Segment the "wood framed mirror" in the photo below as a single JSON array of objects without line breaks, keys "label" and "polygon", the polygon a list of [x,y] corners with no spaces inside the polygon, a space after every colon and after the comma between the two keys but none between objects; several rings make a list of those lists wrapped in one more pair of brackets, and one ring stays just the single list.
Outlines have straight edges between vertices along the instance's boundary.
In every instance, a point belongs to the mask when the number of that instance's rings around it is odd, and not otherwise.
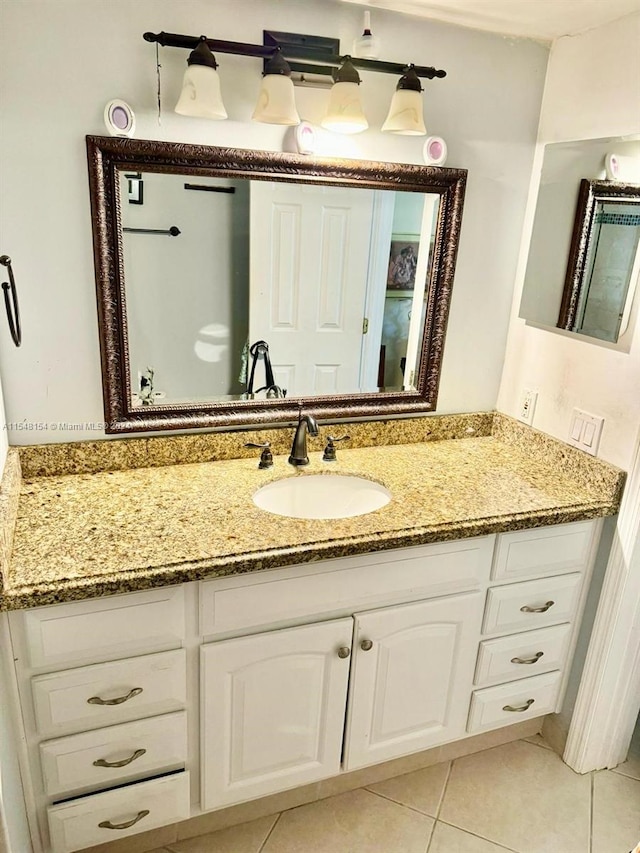
[{"label": "wood framed mirror", "polygon": [[431,412],[435,410],[462,217],[466,170],[303,156],[164,142],[87,136],[87,144],[105,415],[108,433],[198,428],[232,428],[292,422],[302,407],[319,419],[334,420]]},{"label": "wood framed mirror", "polygon": [[610,342],[616,342],[625,329],[630,317],[640,269],[640,185],[605,181],[581,179],[562,300],[557,324],[558,328]]}]

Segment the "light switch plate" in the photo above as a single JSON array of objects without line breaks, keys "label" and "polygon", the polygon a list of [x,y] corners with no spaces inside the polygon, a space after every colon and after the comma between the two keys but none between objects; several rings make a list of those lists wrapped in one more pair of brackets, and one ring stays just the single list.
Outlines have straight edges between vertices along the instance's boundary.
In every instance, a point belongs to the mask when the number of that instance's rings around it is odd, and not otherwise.
[{"label": "light switch plate", "polygon": [[596,456],[604,422],[604,418],[599,416],[593,415],[578,409],[573,410],[569,432],[568,443],[590,454]]}]

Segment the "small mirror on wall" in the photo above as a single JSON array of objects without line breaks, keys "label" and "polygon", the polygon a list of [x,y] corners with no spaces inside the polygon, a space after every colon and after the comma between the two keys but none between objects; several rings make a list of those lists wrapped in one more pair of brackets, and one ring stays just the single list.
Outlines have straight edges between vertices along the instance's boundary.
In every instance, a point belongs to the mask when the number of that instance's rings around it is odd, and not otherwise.
[{"label": "small mirror on wall", "polygon": [[580,185],[574,228],[561,306],[557,326],[565,330],[615,343],[628,327],[640,267],[640,185],[584,180]]},{"label": "small mirror on wall", "polygon": [[637,284],[640,267],[640,186],[635,173],[627,171],[616,180],[605,180],[607,157],[614,151],[631,166],[640,164],[640,142],[612,138],[549,144],[545,149],[538,197],[519,316],[532,325],[557,329],[624,350],[628,349],[638,307]]}]

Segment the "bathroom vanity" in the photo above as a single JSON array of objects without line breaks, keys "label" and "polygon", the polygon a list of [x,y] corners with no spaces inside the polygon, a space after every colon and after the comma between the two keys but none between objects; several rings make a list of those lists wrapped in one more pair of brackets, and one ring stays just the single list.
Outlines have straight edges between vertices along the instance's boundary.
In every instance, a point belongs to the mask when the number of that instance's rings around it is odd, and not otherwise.
[{"label": "bathroom vanity", "polygon": [[[15,677],[14,701],[22,722],[22,766],[35,850],[66,853],[368,767],[560,710],[600,536],[601,518],[617,511],[623,476],[618,470],[497,414],[396,422],[396,445],[356,446],[327,467],[313,445],[309,473],[361,475],[385,484],[393,497],[386,507],[354,519],[308,520],[277,517],[254,506],[251,495],[267,481],[305,475],[287,465],[274,433],[274,468],[259,471],[255,455],[231,459],[230,436],[178,437],[112,443],[110,465],[84,447],[24,449],[13,540],[5,534],[3,645]],[[387,425],[353,424],[354,444],[376,444]],[[216,461],[170,464],[178,454],[219,456]],[[3,488],[5,512],[11,499],[13,453]],[[130,467],[137,452],[142,466]]]}]

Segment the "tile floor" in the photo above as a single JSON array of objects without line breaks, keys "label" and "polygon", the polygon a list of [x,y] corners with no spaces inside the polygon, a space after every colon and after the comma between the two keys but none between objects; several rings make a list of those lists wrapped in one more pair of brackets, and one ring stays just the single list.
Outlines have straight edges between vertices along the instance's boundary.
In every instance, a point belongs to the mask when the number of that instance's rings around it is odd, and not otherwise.
[{"label": "tile floor", "polygon": [[173,843],[152,853],[506,853],[629,853],[640,840],[640,755],[632,756],[614,771],[602,771],[582,776],[571,771],[538,735],[375,784],[213,833]]}]

